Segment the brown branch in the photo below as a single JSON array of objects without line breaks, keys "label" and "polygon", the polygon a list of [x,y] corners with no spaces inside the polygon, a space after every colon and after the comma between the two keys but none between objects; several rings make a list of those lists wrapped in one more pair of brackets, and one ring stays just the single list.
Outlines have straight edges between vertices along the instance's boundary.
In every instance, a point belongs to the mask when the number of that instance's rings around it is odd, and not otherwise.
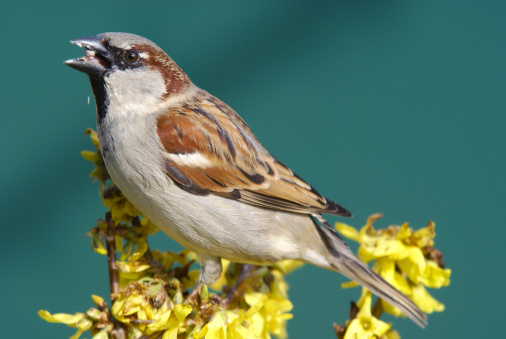
[{"label": "brown branch", "polygon": [[115,225],[113,220],[112,222],[111,214],[109,211],[106,215],[107,226],[108,224],[106,235],[105,234],[108,262],[109,278],[111,297],[111,302],[115,301],[115,296],[117,293],[119,288],[118,275],[116,264],[116,258],[115,235]]},{"label": "brown branch", "polygon": [[[112,219],[110,211],[106,213],[107,228],[106,237],[105,235],[108,260],[109,279],[110,291],[111,307],[115,300],[116,300],[119,287],[118,271],[116,265],[115,227],[115,223]],[[111,332],[112,337],[116,339],[126,339],[126,332],[124,327],[122,323],[115,319],[111,311],[111,319],[115,328]]]}]

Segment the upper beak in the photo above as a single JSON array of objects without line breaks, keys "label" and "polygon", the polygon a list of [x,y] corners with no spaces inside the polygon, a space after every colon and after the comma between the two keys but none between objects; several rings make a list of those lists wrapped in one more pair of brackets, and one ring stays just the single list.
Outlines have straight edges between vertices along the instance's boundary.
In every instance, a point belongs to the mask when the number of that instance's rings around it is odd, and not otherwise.
[{"label": "upper beak", "polygon": [[71,41],[71,43],[85,48],[84,52],[85,56],[80,58],[72,59],[65,61],[64,63],[69,66],[92,76],[103,76],[110,67],[112,63],[111,55],[106,46],[105,45],[105,38],[100,35],[95,36],[89,36],[76,39]]}]

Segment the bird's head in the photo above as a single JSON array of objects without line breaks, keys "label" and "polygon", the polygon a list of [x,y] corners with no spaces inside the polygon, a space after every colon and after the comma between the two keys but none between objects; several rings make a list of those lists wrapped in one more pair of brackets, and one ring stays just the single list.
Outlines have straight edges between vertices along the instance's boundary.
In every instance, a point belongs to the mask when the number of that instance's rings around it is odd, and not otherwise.
[{"label": "bird's head", "polygon": [[170,96],[184,92],[191,84],[189,78],[163,50],[148,39],[130,33],[103,33],[98,35],[79,38],[70,42],[84,48],[84,57],[67,60],[65,64],[87,74],[90,78],[97,105],[98,110],[105,110],[100,115],[111,109],[111,104],[116,109],[125,112],[142,111],[142,107],[151,107],[155,106]]}]

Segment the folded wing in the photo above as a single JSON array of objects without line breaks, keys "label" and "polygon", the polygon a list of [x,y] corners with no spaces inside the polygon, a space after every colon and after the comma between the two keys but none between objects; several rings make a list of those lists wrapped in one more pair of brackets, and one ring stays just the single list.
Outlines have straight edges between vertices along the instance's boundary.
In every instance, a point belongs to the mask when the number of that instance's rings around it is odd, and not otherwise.
[{"label": "folded wing", "polygon": [[324,213],[345,216],[351,215],[346,209],[325,198],[264,149],[241,118],[227,105],[203,90],[193,99],[172,108],[158,119],[157,132],[166,153],[165,166],[167,175],[181,188],[191,193],[201,195],[214,194],[262,207],[306,214]]}]

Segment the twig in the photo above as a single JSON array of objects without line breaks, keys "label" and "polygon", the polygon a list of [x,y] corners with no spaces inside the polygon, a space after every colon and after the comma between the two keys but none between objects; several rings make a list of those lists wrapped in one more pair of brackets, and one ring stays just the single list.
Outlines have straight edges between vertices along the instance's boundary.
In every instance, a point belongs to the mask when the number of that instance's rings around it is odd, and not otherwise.
[{"label": "twig", "polygon": [[108,260],[109,280],[110,284],[111,300],[112,303],[115,299],[115,296],[118,292],[119,287],[117,267],[116,266],[116,258],[115,235],[115,225],[113,220],[112,222],[111,214],[109,211],[106,215],[106,219],[108,227],[105,238],[106,240],[106,244]]},{"label": "twig", "polygon": [[[111,306],[112,308],[112,305],[116,299],[119,288],[119,284],[118,273],[116,265],[116,258],[115,235],[115,224],[111,217],[111,213],[107,211],[106,215],[107,227],[106,237],[105,235],[108,260],[108,265],[109,275]],[[113,322],[114,328],[111,332],[113,338],[120,339],[126,339],[126,333],[122,323],[115,319],[111,312],[110,314],[112,322]]]}]

